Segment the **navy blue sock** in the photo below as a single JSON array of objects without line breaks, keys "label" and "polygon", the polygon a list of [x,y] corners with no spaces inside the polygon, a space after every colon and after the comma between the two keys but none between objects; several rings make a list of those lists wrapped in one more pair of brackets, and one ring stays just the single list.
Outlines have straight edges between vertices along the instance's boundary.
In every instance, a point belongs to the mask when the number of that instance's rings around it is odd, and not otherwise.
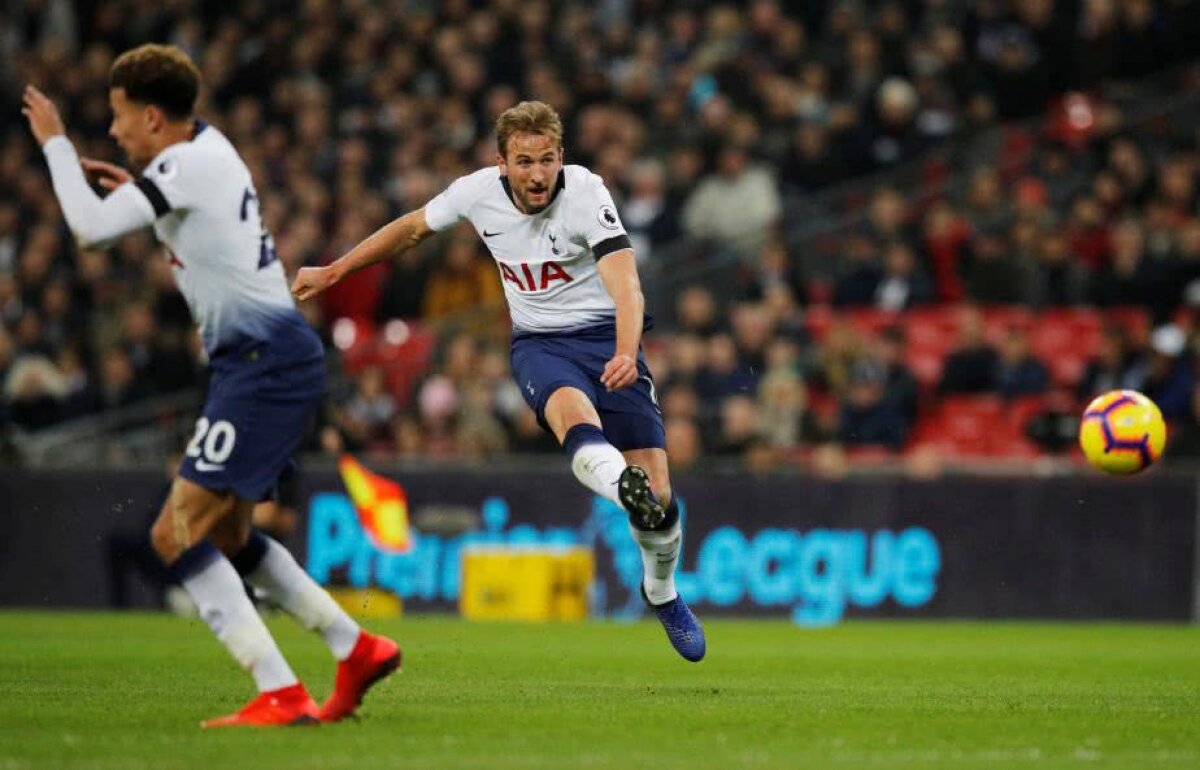
[{"label": "navy blue sock", "polygon": [[569,457],[573,457],[582,446],[595,443],[608,443],[601,429],[588,423],[580,423],[570,428],[565,435],[563,442],[563,447]]},{"label": "navy blue sock", "polygon": [[657,531],[664,531],[669,529],[675,525],[680,519],[680,512],[677,504],[676,495],[672,493],[668,504],[665,509],[665,513],[663,521],[658,526],[654,528]]},{"label": "navy blue sock", "polygon": [[187,577],[200,571],[222,556],[221,552],[210,542],[204,541],[193,546],[184,551],[172,564],[168,565],[168,573],[175,582],[182,583]]},{"label": "navy blue sock", "polygon": [[236,554],[229,559],[239,574],[244,577],[254,572],[262,561],[266,553],[268,546],[267,537],[261,531],[252,528],[246,545]]}]

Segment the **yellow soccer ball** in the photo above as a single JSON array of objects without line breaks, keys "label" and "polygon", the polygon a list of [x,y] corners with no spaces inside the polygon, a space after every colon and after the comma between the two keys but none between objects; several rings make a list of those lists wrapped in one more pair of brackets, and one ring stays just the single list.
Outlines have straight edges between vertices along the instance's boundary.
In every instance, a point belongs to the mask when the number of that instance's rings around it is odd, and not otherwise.
[{"label": "yellow soccer ball", "polygon": [[1161,412],[1154,402],[1139,392],[1128,390],[1109,391],[1095,399],[1087,406],[1082,417],[1079,433],[1079,442],[1089,463],[1100,470],[1112,474],[1126,475],[1139,472],[1161,458],[1166,439],[1166,428]]}]

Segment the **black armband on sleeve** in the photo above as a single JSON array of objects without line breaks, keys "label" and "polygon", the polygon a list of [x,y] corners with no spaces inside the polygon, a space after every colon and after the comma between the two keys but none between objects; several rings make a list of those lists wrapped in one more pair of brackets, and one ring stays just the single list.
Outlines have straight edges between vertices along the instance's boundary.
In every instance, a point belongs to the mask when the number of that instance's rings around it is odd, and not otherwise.
[{"label": "black armband on sleeve", "polygon": [[627,234],[621,234],[605,240],[597,244],[593,248],[593,254],[594,258],[597,262],[605,256],[612,253],[633,247]]},{"label": "black armband on sleeve", "polygon": [[136,187],[142,192],[152,205],[156,218],[161,217],[170,211],[171,207],[166,198],[156,184],[150,178],[142,177],[135,182]]}]

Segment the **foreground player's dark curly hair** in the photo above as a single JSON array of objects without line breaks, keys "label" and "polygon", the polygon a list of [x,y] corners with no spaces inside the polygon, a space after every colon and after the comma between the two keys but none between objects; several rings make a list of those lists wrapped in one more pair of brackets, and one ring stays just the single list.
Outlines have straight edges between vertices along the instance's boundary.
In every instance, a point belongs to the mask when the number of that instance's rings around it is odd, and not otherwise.
[{"label": "foreground player's dark curly hair", "polygon": [[122,88],[129,100],[159,107],[170,118],[176,120],[190,118],[194,111],[199,92],[201,78],[199,70],[186,53],[174,46],[146,44],[123,53],[113,63],[110,73],[110,88]]}]

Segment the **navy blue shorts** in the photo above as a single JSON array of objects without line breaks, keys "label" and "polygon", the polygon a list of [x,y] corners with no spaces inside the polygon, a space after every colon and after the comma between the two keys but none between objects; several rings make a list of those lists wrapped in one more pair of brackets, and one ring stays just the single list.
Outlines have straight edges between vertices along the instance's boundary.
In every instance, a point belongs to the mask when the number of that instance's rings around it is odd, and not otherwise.
[{"label": "navy blue shorts", "polygon": [[292,362],[278,362],[256,352],[214,359],[207,398],[179,471],[182,477],[213,491],[231,491],[240,499],[257,502],[272,498],[280,476],[290,464],[290,457],[309,431],[325,393],[325,364],[323,358]]},{"label": "navy blue shorts", "polygon": [[587,332],[559,335],[532,335],[515,337],[511,347],[511,361],[513,376],[529,406],[533,409],[541,426],[550,431],[545,419],[544,408],[551,394],[560,387],[571,387],[582,391],[595,407],[600,417],[605,438],[620,451],[648,448],[665,449],[665,432],[652,377],[640,351],[638,357],[638,379],[634,384],[615,392],[608,392],[599,381],[605,366],[614,354],[615,339],[610,328],[601,332]]}]

